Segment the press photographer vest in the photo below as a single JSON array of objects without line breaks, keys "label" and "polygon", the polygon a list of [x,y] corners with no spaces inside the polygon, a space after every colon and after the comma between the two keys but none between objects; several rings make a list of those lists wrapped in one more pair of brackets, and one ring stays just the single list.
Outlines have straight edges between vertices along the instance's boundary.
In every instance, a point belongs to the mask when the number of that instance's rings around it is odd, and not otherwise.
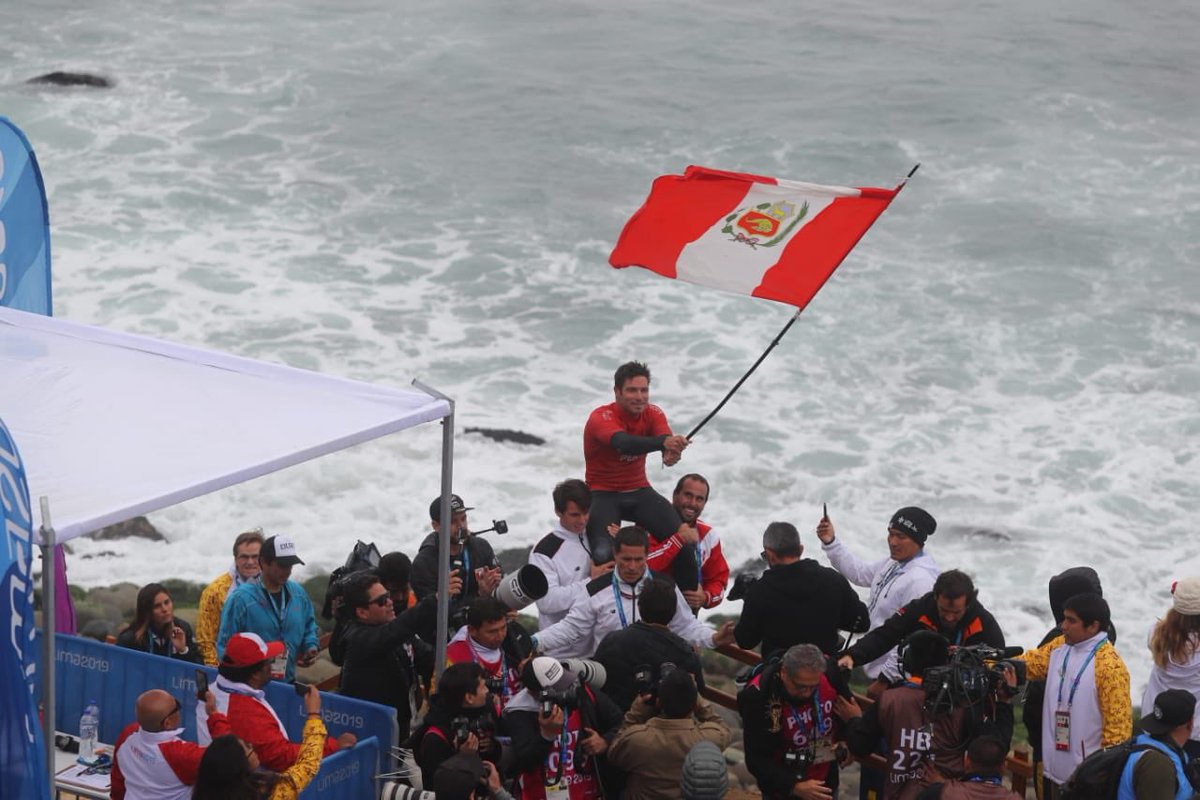
[{"label": "press photographer vest", "polygon": [[[585,728],[580,710],[576,707],[565,718],[565,743],[563,730],[559,732],[547,756],[537,768],[528,770],[520,775],[520,800],[599,800],[603,795],[596,772],[594,760],[578,749],[580,732]],[[561,777],[558,771],[561,764]]]},{"label": "press photographer vest", "polygon": [[944,780],[962,776],[962,755],[966,747],[966,734],[969,721],[967,708],[958,708],[948,714],[931,716],[924,709],[924,690],[920,685],[904,684],[886,690],[879,698],[879,720],[887,746],[888,771],[883,790],[883,800],[905,796],[915,796],[915,788],[924,784],[926,767],[931,761]]}]

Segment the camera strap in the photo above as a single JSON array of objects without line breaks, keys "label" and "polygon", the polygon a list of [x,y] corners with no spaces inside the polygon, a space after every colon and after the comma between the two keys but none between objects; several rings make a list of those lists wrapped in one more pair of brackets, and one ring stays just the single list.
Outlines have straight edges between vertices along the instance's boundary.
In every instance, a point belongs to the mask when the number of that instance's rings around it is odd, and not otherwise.
[{"label": "camera strap", "polygon": [[558,755],[554,778],[551,780],[551,764],[554,754],[553,747],[547,754],[544,764],[544,785],[548,788],[557,787],[561,784],[563,776],[570,743],[569,722],[571,713],[569,709],[563,708],[563,721],[560,734],[557,739]]}]

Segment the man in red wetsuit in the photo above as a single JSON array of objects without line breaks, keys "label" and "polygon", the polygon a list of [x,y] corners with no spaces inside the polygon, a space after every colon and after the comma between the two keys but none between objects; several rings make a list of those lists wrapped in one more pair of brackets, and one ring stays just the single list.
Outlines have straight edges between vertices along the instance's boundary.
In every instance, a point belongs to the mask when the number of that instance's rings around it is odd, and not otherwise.
[{"label": "man in red wetsuit", "polygon": [[672,434],[664,411],[649,402],[650,370],[641,362],[628,362],[617,369],[614,376],[614,403],[594,409],[584,428],[585,480],[592,492],[592,503],[587,529],[594,562],[600,564],[612,560],[612,545],[608,531],[609,524],[630,521],[645,529],[658,541],[672,536],[680,527],[681,519],[669,501],[652,488],[646,476],[645,461],[647,453],[661,452],[664,466],[674,466],[689,443],[686,437]]}]

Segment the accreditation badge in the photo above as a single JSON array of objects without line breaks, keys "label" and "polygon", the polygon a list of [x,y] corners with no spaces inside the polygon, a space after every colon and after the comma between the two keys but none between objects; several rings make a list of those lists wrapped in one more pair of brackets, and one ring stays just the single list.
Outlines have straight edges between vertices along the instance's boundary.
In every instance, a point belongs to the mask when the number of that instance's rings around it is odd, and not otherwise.
[{"label": "accreditation badge", "polygon": [[1070,716],[1068,711],[1060,710],[1055,711],[1054,730],[1054,741],[1056,751],[1066,752],[1070,751]]},{"label": "accreditation badge", "polygon": [[287,647],[281,654],[272,659],[270,668],[271,670],[271,676],[273,680],[284,680],[290,651]]}]

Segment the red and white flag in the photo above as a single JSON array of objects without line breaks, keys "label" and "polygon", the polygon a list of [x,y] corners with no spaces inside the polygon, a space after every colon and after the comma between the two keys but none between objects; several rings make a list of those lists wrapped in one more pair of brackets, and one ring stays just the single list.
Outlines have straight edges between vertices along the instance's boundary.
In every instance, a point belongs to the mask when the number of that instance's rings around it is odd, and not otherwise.
[{"label": "red and white flag", "polygon": [[826,186],[690,166],[682,176],[668,175],[657,178],[644,205],[629,219],[609,259],[613,267],[641,266],[661,275],[724,290],[778,301],[804,308],[903,186],[891,189]]}]

